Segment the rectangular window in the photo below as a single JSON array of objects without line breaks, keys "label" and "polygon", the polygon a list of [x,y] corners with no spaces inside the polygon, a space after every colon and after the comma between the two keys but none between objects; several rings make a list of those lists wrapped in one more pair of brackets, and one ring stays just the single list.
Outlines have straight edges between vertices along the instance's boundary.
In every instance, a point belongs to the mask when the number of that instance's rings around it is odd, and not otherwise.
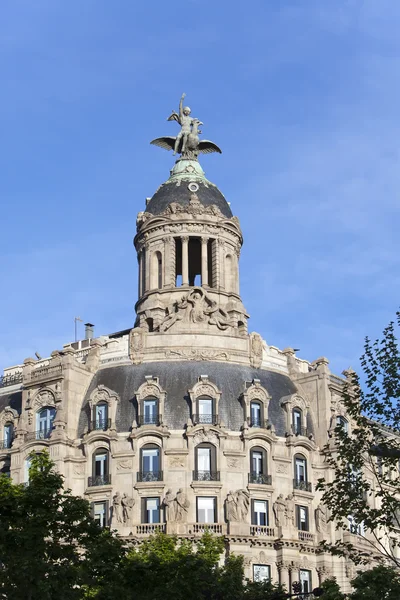
[{"label": "rectangular window", "polygon": [[143,449],[142,455],[143,463],[143,472],[159,472],[159,450],[155,448],[152,449]]},{"label": "rectangular window", "polygon": [[92,504],[93,517],[96,523],[101,527],[106,527],[108,523],[107,520],[107,504],[106,500],[101,502],[96,502]]},{"label": "rectangular window", "polygon": [[296,469],[296,477],[297,481],[306,481],[307,479],[306,467],[306,463],[305,459],[296,458],[296,465],[295,463]]},{"label": "rectangular window", "polygon": [[296,506],[296,525],[299,530],[304,531],[309,531],[309,526],[308,507],[297,505]]},{"label": "rectangular window", "polygon": [[299,573],[299,579],[301,586],[301,590],[303,593],[307,593],[311,592],[312,588],[311,583],[311,571],[307,570],[300,570]]},{"label": "rectangular window", "polygon": [[293,424],[294,432],[298,434],[300,434],[302,429],[302,413],[298,410],[294,409],[296,410],[293,410]]},{"label": "rectangular window", "polygon": [[95,417],[96,423],[95,425],[96,429],[102,429],[106,427],[107,419],[107,406],[104,404],[99,404],[101,405],[96,405],[95,410]]},{"label": "rectangular window", "polygon": [[252,503],[252,524],[262,526],[268,526],[268,501],[260,500],[253,500]]},{"label": "rectangular window", "polygon": [[263,462],[262,457],[263,459],[262,453],[258,451],[253,451],[252,454],[252,472],[257,475],[259,475],[263,473]]},{"label": "rectangular window", "polygon": [[197,447],[197,461],[198,471],[203,472],[207,472],[211,471],[211,450],[212,449],[208,448],[199,447],[198,449]]},{"label": "rectangular window", "polygon": [[143,404],[143,408],[144,424],[156,424],[158,417],[157,400],[153,399],[151,400],[145,400]]},{"label": "rectangular window", "polygon": [[160,499],[157,497],[150,498],[143,498],[143,521],[146,523],[160,523]]},{"label": "rectangular window", "polygon": [[265,581],[269,581],[271,578],[270,566],[268,565],[264,565],[254,564],[253,567],[253,581],[260,582]]},{"label": "rectangular window", "polygon": [[212,423],[213,419],[212,417],[213,413],[213,400],[210,398],[198,398],[199,420],[200,423]]},{"label": "rectangular window", "polygon": [[197,497],[197,523],[216,523],[216,497]]},{"label": "rectangular window", "polygon": [[251,425],[254,426],[260,426],[261,424],[261,405],[257,402],[252,402],[250,406],[251,412]]}]

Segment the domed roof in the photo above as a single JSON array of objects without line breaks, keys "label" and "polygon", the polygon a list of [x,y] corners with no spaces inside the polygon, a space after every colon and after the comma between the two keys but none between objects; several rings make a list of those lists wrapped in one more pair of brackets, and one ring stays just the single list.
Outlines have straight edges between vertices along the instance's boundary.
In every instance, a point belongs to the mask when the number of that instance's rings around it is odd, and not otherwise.
[{"label": "domed roof", "polygon": [[256,369],[241,365],[218,362],[189,361],[181,362],[168,362],[144,363],[140,365],[122,365],[101,369],[95,375],[85,396],[79,421],[78,437],[82,437],[91,418],[89,403],[90,396],[97,386],[102,385],[117,393],[120,399],[118,403],[116,415],[116,427],[118,432],[130,431],[133,420],[137,418],[137,402],[134,394],[146,380],[145,377],[150,375],[159,379],[159,384],[166,393],[163,420],[164,424],[171,429],[183,429],[190,416],[190,403],[188,392],[197,382],[201,375],[207,374],[210,382],[215,384],[221,392],[219,404],[219,417],[228,429],[239,431],[243,425],[244,417],[243,407],[240,400],[245,388],[245,383],[258,378],[271,397],[268,410],[268,418],[275,427],[277,435],[284,436],[286,431],[286,421],[285,412],[280,403],[281,398],[295,393],[298,389],[287,375],[261,369]]},{"label": "domed roof", "polygon": [[205,178],[204,172],[198,161],[185,159],[179,159],[172,170],[170,177],[165,183],[161,185],[146,206],[146,212],[156,215],[162,214],[171,203],[175,202],[183,206],[189,205],[190,198],[191,194],[196,193],[201,204],[206,207],[216,205],[223,215],[228,218],[232,218],[233,215],[228,203],[219,189]]}]

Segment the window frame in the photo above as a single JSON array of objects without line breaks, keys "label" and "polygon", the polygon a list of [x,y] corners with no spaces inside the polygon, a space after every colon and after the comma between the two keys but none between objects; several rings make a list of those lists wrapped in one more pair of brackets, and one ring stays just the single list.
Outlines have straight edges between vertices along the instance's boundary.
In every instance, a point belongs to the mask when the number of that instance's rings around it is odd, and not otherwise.
[{"label": "window frame", "polygon": [[[250,424],[249,422],[250,427],[262,427],[263,425],[264,417],[263,412],[263,404],[261,400],[255,399],[250,401],[250,405],[249,409],[250,415]],[[258,411],[259,415],[258,420],[253,419],[253,406],[258,406]]]},{"label": "window frame", "polygon": [[[96,449],[93,453],[92,458],[92,479],[96,486],[101,484],[95,483],[100,480],[103,482],[101,485],[106,485],[109,477],[110,471],[110,453],[108,449],[104,447],[101,447]],[[97,465],[104,465],[98,469],[104,473],[96,473],[97,469]],[[104,455],[105,457],[104,462],[97,458],[101,456]]]},{"label": "window frame", "polygon": [[[160,420],[160,400],[155,396],[148,396],[141,401],[141,425],[158,425]],[[146,417],[146,405],[150,406],[150,404],[154,404],[155,408],[154,413],[148,420]]]},{"label": "window frame", "polygon": [[[271,581],[271,566],[266,564],[253,564],[253,574],[252,572],[254,582],[258,582]],[[256,576],[256,571],[257,567],[261,568],[259,569],[260,571],[265,569],[268,573],[267,577],[265,577],[261,578]]]},{"label": "window frame", "polygon": [[14,431],[15,433],[14,423],[10,421],[8,421],[4,424],[3,431],[4,447],[7,448],[11,448],[14,438]]},{"label": "window frame", "polygon": [[209,470],[210,478],[212,473],[217,473],[218,469],[217,468],[217,449],[215,445],[209,442],[203,442],[195,446],[195,470],[196,474],[201,473],[207,474],[207,470],[199,470],[199,450],[208,449],[209,451],[210,468]]},{"label": "window frame", "polygon": [[[140,448],[140,472],[142,475],[142,481],[153,481],[158,480],[150,477],[156,473],[158,478],[162,472],[162,456],[161,447],[155,443],[148,443]],[[158,469],[145,470],[144,466],[144,461],[145,455],[143,454],[147,451],[151,451],[153,450],[157,450]],[[152,460],[148,462],[153,462]]]},{"label": "window frame", "polygon": [[[264,527],[269,527],[269,503],[267,499],[259,499],[255,498],[251,500],[251,524],[255,526]],[[255,508],[256,503],[265,503],[265,512],[256,511]],[[265,516],[265,523],[257,522],[260,520],[257,516],[262,514],[266,515]]]},{"label": "window frame", "polygon": [[[50,435],[53,429],[53,423],[57,412],[55,406],[45,406],[38,409],[36,413],[36,439],[47,439]],[[46,418],[41,417],[46,410]],[[43,429],[42,425],[45,421],[46,425]]]},{"label": "window frame", "polygon": [[[299,580],[301,587],[301,592],[310,594],[312,591],[312,571],[308,569],[299,569]],[[309,589],[305,589],[304,583],[306,579],[302,578],[302,573],[306,573],[308,574],[307,581],[307,587],[309,587]]]},{"label": "window frame", "polygon": [[[297,482],[308,482],[308,462],[307,457],[306,457],[302,454],[296,454],[294,457],[294,473],[295,477],[294,477]],[[304,479],[301,479],[301,477],[299,477],[299,463],[301,462],[303,463],[304,471]]]},{"label": "window frame", "polygon": [[[310,531],[310,529],[309,510],[307,506],[301,505],[296,504],[296,526],[299,531],[303,531],[308,532]],[[302,511],[304,511],[305,515],[305,520],[302,520]]]},{"label": "window frame", "polygon": [[[142,498],[142,505],[141,516],[143,524],[162,524],[161,501],[159,496],[147,496]],[[148,503],[153,500],[157,501],[156,502],[156,507],[155,511],[148,508]],[[153,517],[149,518],[150,513],[153,515],[157,510],[158,520],[153,520]]]},{"label": "window frame", "polygon": [[[104,430],[108,429],[108,422],[109,406],[108,402],[102,400],[95,404],[93,408],[93,412],[94,430]],[[99,419],[98,412],[98,408],[103,408],[104,406],[105,417]]]},{"label": "window frame", "polygon": [[[91,503],[91,515],[93,519],[101,528],[105,528],[109,526],[109,501],[107,500],[98,500],[100,501],[95,501]],[[98,523],[96,519],[96,505],[104,505],[104,524]]]},{"label": "window frame", "polygon": [[292,410],[292,423],[293,433],[296,435],[301,435],[303,427],[303,413],[302,409],[296,406]]},{"label": "window frame", "polygon": [[[217,501],[217,497],[215,496],[197,496],[196,499],[196,523],[205,524],[205,525],[218,523]],[[200,521],[199,518],[199,510],[213,510],[213,521]],[[200,509],[199,506],[199,500],[212,500],[213,505],[213,509]]]}]

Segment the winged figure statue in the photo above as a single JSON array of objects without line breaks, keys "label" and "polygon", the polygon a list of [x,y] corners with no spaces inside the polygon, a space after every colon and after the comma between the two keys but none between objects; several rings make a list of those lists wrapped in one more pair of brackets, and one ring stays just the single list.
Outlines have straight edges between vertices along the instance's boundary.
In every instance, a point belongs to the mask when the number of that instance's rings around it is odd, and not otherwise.
[{"label": "winged figure statue", "polygon": [[210,141],[206,140],[200,140],[198,135],[202,133],[199,127],[204,124],[198,119],[191,116],[191,110],[188,106],[183,107],[183,101],[186,95],[182,94],[179,105],[179,113],[173,111],[167,120],[170,121],[175,121],[181,126],[181,130],[176,137],[167,136],[154,139],[150,143],[167,150],[173,150],[173,154],[181,154],[182,158],[196,159],[200,153],[206,154],[216,152],[221,153],[221,149],[217,145]]}]

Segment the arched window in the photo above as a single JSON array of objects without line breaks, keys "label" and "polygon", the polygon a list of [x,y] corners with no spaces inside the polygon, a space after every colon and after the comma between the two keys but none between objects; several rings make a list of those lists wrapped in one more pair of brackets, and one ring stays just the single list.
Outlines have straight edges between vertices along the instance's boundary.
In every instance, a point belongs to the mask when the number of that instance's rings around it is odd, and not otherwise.
[{"label": "arched window", "polygon": [[271,477],[268,473],[267,452],[264,448],[260,447],[253,447],[250,452],[250,464],[249,483],[264,484],[271,485]]},{"label": "arched window", "polygon": [[308,480],[308,475],[307,460],[304,456],[300,454],[296,454],[294,458],[294,489],[297,489],[311,492],[311,484]]},{"label": "arched window", "polygon": [[162,288],[163,281],[162,272],[162,255],[160,251],[157,251],[152,254],[151,261],[151,268],[150,272],[151,278],[151,289]]},{"label": "arched window", "polygon": [[148,397],[143,400],[142,408],[140,418],[140,425],[148,425],[152,424],[155,425],[159,425],[160,420],[159,411],[159,402],[157,398],[153,397]]},{"label": "arched window", "polygon": [[220,474],[217,470],[217,466],[216,449],[214,445],[209,443],[202,443],[195,447],[195,470],[193,474],[193,481],[220,481]]},{"label": "arched window", "polygon": [[36,415],[36,439],[47,439],[50,437],[53,426],[53,422],[55,415],[56,411],[54,407],[46,407],[38,411]]},{"label": "arched window", "polygon": [[98,486],[107,485],[111,483],[111,479],[109,471],[109,451],[103,448],[99,448],[94,452],[93,456],[92,477],[89,478],[89,486]]},{"label": "arched window", "polygon": [[214,399],[210,397],[206,396],[199,396],[196,401],[197,407],[197,413],[194,417],[195,424],[216,424],[215,403]]},{"label": "arched window", "polygon": [[256,400],[250,402],[250,424],[249,422],[250,427],[263,427],[263,406],[261,402]]},{"label": "arched window", "polygon": [[343,416],[342,415],[338,415],[337,417],[336,415],[336,426],[340,426],[346,434],[347,432],[348,434],[348,423],[347,419]]},{"label": "arched window", "polygon": [[14,424],[9,422],[5,424],[4,429],[4,448],[9,448],[11,447],[14,436]]},{"label": "arched window", "polygon": [[94,418],[93,429],[98,430],[107,430],[109,427],[108,410],[108,406],[107,402],[100,402],[94,406]]},{"label": "arched window", "polygon": [[292,412],[292,430],[295,435],[305,435],[305,433],[303,425],[303,415],[301,409],[297,408],[294,408]]},{"label": "arched window", "polygon": [[162,481],[163,477],[161,466],[161,456],[160,447],[154,444],[146,444],[141,450],[141,471],[138,472],[137,479],[139,482],[154,481]]}]

